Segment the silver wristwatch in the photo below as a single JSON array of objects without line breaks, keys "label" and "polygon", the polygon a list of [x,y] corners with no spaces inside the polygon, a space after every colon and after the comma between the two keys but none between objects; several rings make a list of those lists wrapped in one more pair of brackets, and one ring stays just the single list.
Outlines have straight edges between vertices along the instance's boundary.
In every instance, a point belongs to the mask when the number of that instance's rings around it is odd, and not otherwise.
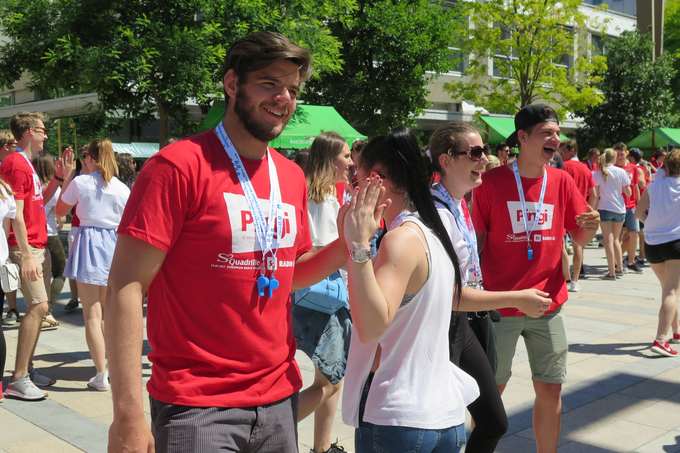
[{"label": "silver wristwatch", "polygon": [[356,263],[365,263],[371,259],[371,251],[363,247],[358,247],[347,253],[349,258]]}]

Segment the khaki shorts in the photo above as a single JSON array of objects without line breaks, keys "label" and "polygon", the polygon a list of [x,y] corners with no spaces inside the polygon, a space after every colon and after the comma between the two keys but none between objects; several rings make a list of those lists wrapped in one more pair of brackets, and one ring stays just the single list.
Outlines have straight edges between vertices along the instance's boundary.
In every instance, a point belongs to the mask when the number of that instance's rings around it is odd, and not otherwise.
[{"label": "khaki shorts", "polygon": [[498,385],[507,384],[512,374],[512,361],[515,354],[516,346],[520,335],[524,337],[532,375],[532,380],[548,383],[560,384],[566,382],[566,372],[568,345],[566,335],[565,317],[562,307],[551,313],[544,315],[537,319],[526,316],[503,317],[499,323],[494,323],[497,338],[498,350],[498,366],[496,374],[496,381]]},{"label": "khaki shorts", "polygon": [[[37,304],[49,301],[49,296],[51,283],[51,256],[47,248],[41,249],[29,246],[34,260],[42,272],[43,278],[34,282],[30,282],[21,277],[21,286],[20,290],[24,298],[24,302],[27,306],[33,304]],[[14,246],[9,249],[9,257],[11,261],[21,267],[21,259],[22,255],[18,246]]]}]

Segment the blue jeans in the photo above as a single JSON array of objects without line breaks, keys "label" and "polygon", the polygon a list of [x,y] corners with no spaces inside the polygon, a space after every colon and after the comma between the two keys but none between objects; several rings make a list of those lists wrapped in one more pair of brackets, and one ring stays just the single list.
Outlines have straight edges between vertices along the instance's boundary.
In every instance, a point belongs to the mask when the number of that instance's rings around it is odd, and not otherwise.
[{"label": "blue jeans", "polygon": [[364,421],[363,417],[367,398],[373,376],[372,372],[368,378],[363,390],[360,403],[359,418],[359,428],[355,428],[355,453],[459,453],[466,440],[466,436],[464,423],[453,427],[442,429],[423,429],[407,427],[375,425]]}]

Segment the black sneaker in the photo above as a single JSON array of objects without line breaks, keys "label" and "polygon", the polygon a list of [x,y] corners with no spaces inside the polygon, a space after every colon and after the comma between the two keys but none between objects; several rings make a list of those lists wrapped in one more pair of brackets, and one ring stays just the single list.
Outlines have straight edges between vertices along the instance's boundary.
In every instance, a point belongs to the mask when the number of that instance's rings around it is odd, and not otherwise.
[{"label": "black sneaker", "polygon": [[645,265],[646,265],[647,262],[646,259],[641,259],[638,257],[636,257],[635,262],[637,264],[641,267]]},{"label": "black sneaker", "polygon": [[634,273],[632,272],[639,274],[643,273],[643,271],[641,267],[638,263],[629,263],[628,266],[628,272],[630,273]]},{"label": "black sneaker", "polygon": [[71,298],[64,308],[64,312],[70,313],[74,311],[78,308],[79,304],[78,300],[74,298]]},{"label": "black sneaker", "polygon": [[3,325],[8,326],[12,326],[21,321],[21,317],[17,309],[10,308],[8,311],[6,316],[3,322]]},{"label": "black sneaker", "polygon": [[603,280],[616,280],[616,276],[613,276],[607,272],[602,273],[599,278]]}]

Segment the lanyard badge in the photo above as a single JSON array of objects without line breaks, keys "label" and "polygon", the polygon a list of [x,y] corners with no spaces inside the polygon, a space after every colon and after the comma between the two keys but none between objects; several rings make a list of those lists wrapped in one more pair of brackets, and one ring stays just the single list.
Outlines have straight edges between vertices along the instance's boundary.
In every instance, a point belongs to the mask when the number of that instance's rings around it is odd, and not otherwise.
[{"label": "lanyard badge", "polygon": [[526,205],[521,180],[516,161],[513,164],[513,170],[519,194],[522,211],[522,215],[526,233],[527,235],[527,254],[528,260],[533,260],[533,251],[531,247],[531,241],[530,236],[538,224],[539,217],[541,212],[547,183],[547,172],[544,167],[543,181],[538,203],[533,224],[530,230],[528,226]]},{"label": "lanyard badge", "polygon": [[[267,153],[270,187],[268,219],[263,213],[253,186],[240,158],[226,132],[223,124],[221,121],[215,131],[233,165],[251,212],[257,240],[262,251],[261,275],[256,279],[256,286],[261,297],[265,295],[264,290],[268,288],[268,296],[273,298],[273,291],[279,288],[280,282],[275,278],[276,264],[276,256],[279,245],[279,238],[283,228],[282,203],[276,166],[267,148]],[[272,274],[270,278],[266,277],[265,261],[267,253],[271,253],[271,266]]]}]

